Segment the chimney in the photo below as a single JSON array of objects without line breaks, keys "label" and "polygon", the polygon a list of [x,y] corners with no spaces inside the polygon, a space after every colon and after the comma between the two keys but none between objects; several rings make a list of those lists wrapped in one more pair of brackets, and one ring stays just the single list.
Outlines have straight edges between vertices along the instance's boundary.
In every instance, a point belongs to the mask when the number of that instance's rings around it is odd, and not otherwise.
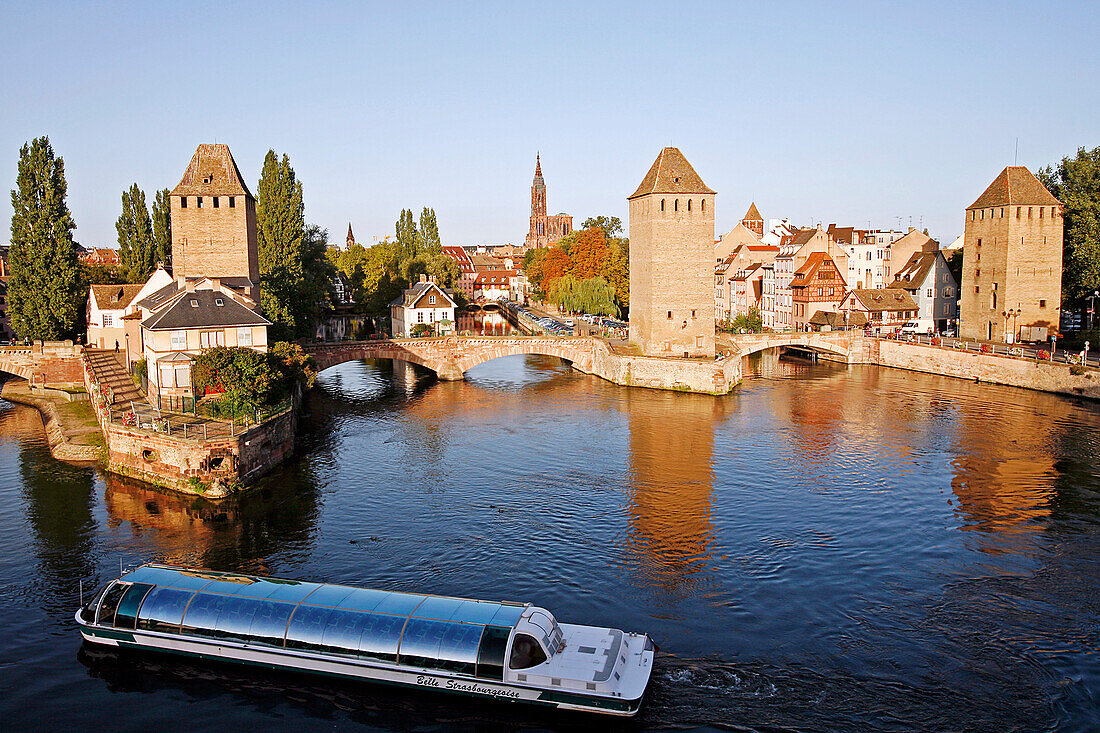
[{"label": "chimney", "polygon": [[437,283],[436,282],[436,278],[433,274],[428,277],[428,281],[433,284]]},{"label": "chimney", "polygon": [[184,287],[187,292],[195,292],[196,280],[187,280],[185,277],[184,282]]},{"label": "chimney", "polygon": [[427,282],[427,275],[425,274],[420,274],[419,277],[419,283],[423,283]]}]

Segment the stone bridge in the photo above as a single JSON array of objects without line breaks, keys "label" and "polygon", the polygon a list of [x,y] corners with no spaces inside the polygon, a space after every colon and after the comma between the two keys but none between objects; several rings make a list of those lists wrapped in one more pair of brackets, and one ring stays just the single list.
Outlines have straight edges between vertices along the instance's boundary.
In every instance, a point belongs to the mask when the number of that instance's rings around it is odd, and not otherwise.
[{"label": "stone bridge", "polygon": [[0,347],[0,371],[26,380],[34,384],[80,384],[83,380],[83,367],[81,359],[82,348],[69,341],[63,342],[36,342],[30,346]]},{"label": "stone bridge", "polygon": [[793,347],[834,354],[844,358],[849,363],[863,363],[871,360],[877,345],[876,339],[866,337],[859,331],[838,331],[834,332],[804,332],[724,335],[721,344],[731,344],[735,347],[730,357],[743,357],[765,350],[784,347]]},{"label": "stone bridge", "polygon": [[320,371],[347,361],[363,359],[394,359],[418,364],[436,373],[440,380],[461,380],[465,371],[494,358],[516,355],[547,355],[564,359],[583,372],[592,373],[595,352],[599,347],[606,351],[606,346],[591,338],[535,338],[515,337],[507,338],[450,336],[445,338],[393,339],[369,341],[322,343],[305,345],[304,349],[314,357]]}]

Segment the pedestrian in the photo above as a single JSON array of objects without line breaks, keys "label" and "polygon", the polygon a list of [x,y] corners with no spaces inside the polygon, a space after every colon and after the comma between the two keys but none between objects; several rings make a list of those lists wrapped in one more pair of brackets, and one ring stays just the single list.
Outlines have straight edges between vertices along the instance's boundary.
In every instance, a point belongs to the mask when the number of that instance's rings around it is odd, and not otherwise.
[{"label": "pedestrian", "polygon": [[115,342],[114,347],[115,354],[119,352],[119,346],[120,346],[118,341],[116,338]]}]

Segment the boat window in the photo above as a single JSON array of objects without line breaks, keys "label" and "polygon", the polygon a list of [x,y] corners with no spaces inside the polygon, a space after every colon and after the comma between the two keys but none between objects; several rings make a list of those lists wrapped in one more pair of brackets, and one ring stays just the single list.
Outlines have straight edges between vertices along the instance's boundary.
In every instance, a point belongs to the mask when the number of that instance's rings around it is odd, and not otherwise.
[{"label": "boat window", "polygon": [[321,586],[318,583],[286,581],[280,580],[267,596],[267,600],[278,601],[282,601],[296,603],[302,601],[316,589]]},{"label": "boat window", "polygon": [[506,627],[489,626],[485,629],[478,652],[477,670],[476,675],[486,679],[503,680],[503,668],[506,648],[511,629]]},{"label": "boat window", "polygon": [[225,600],[215,628],[216,637],[242,641],[249,641],[252,622],[262,603],[259,599],[242,597],[230,597]]},{"label": "boat window", "polygon": [[533,667],[546,661],[546,654],[538,642],[532,636],[525,634],[516,634],[509,660],[509,667],[514,670],[526,669]]},{"label": "boat window", "polygon": [[120,601],[125,592],[130,588],[130,584],[116,583],[110,586],[101,603],[99,609],[97,623],[110,626],[114,624],[115,612]]},{"label": "boat window", "polygon": [[250,642],[282,647],[284,644],[289,618],[296,608],[293,604],[270,601],[261,601],[253,619],[249,631]]},{"label": "boat window", "polygon": [[489,623],[490,625],[514,627],[520,618],[525,609],[523,606],[509,605],[501,605],[499,610],[495,613],[492,619]]},{"label": "boat window", "polygon": [[406,621],[405,617],[377,614],[364,614],[367,619],[359,644],[359,657],[364,658],[390,662],[396,662],[399,643]]},{"label": "boat window", "polygon": [[399,593],[393,592],[380,602],[374,610],[380,613],[387,613],[407,616],[413,613],[420,604],[426,597],[419,595]]},{"label": "boat window", "polygon": [[440,642],[438,655],[439,661],[439,668],[457,673],[474,674],[480,642],[484,630],[483,626],[472,624],[450,623],[445,631]]},{"label": "boat window", "polygon": [[320,651],[325,628],[333,609],[322,607],[300,605],[295,612],[287,629],[285,648],[293,648],[314,651]]},{"label": "boat window", "polygon": [[354,589],[348,586],[330,585],[323,585],[308,596],[307,601],[310,605],[325,606],[339,606],[341,602],[351,594]]},{"label": "boat window", "polygon": [[139,612],[137,625],[139,629],[167,633],[179,634],[183,616],[188,603],[194,595],[193,591],[159,587],[151,591],[142,604]]},{"label": "boat window", "polygon": [[496,603],[476,601],[464,601],[458,611],[452,616],[452,620],[461,620],[469,623],[484,624],[488,624],[493,618],[500,608],[500,604]]},{"label": "boat window", "polygon": [[438,662],[439,643],[443,634],[447,627],[446,623],[438,621],[410,618],[407,623],[402,637],[399,652],[399,662],[404,665],[428,667],[435,667]]},{"label": "boat window", "polygon": [[322,649],[326,652],[356,656],[359,652],[359,645],[364,629],[370,620],[370,615],[361,612],[337,609],[330,614],[322,639]]},{"label": "boat window", "polygon": [[432,597],[427,597],[416,609],[415,616],[419,618],[435,619],[444,621],[450,620],[463,604],[462,600],[452,598]]},{"label": "boat window", "polygon": [[339,603],[339,607],[349,609],[364,611],[373,611],[383,599],[389,595],[389,592],[369,589],[355,589],[346,598]]},{"label": "boat window", "polygon": [[193,635],[211,637],[216,635],[216,625],[222,608],[228,596],[209,594],[197,593],[188,607],[182,625],[182,631]]},{"label": "boat window", "polygon": [[126,593],[119,602],[115,616],[114,624],[116,628],[135,629],[137,614],[142,601],[153,587],[147,584],[136,583],[131,585]]}]

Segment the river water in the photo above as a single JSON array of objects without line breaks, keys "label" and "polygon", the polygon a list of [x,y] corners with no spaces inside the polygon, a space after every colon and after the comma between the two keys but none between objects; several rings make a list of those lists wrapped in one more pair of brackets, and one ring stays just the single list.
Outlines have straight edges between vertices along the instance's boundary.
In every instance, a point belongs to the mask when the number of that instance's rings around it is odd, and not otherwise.
[{"label": "river water", "polygon": [[[162,493],[50,458],[37,412],[0,402],[0,619],[6,632],[0,655],[0,716],[7,730],[298,730],[318,728],[394,730],[591,729],[593,723],[624,729],[829,730],[1095,730],[1100,724],[1100,418],[1096,405],[1042,394],[886,369],[791,362],[770,356],[755,362],[742,388],[723,398],[624,388],[574,372],[550,357],[510,357],[479,365],[462,383],[447,383],[382,362],[352,362],[327,370],[308,398],[299,454],[242,500],[224,507]],[[649,694],[639,718],[619,722],[457,697],[83,647],[72,620],[81,578],[87,588],[117,575],[120,564],[155,560],[384,588],[535,602],[567,621],[649,632],[662,645]]]}]

